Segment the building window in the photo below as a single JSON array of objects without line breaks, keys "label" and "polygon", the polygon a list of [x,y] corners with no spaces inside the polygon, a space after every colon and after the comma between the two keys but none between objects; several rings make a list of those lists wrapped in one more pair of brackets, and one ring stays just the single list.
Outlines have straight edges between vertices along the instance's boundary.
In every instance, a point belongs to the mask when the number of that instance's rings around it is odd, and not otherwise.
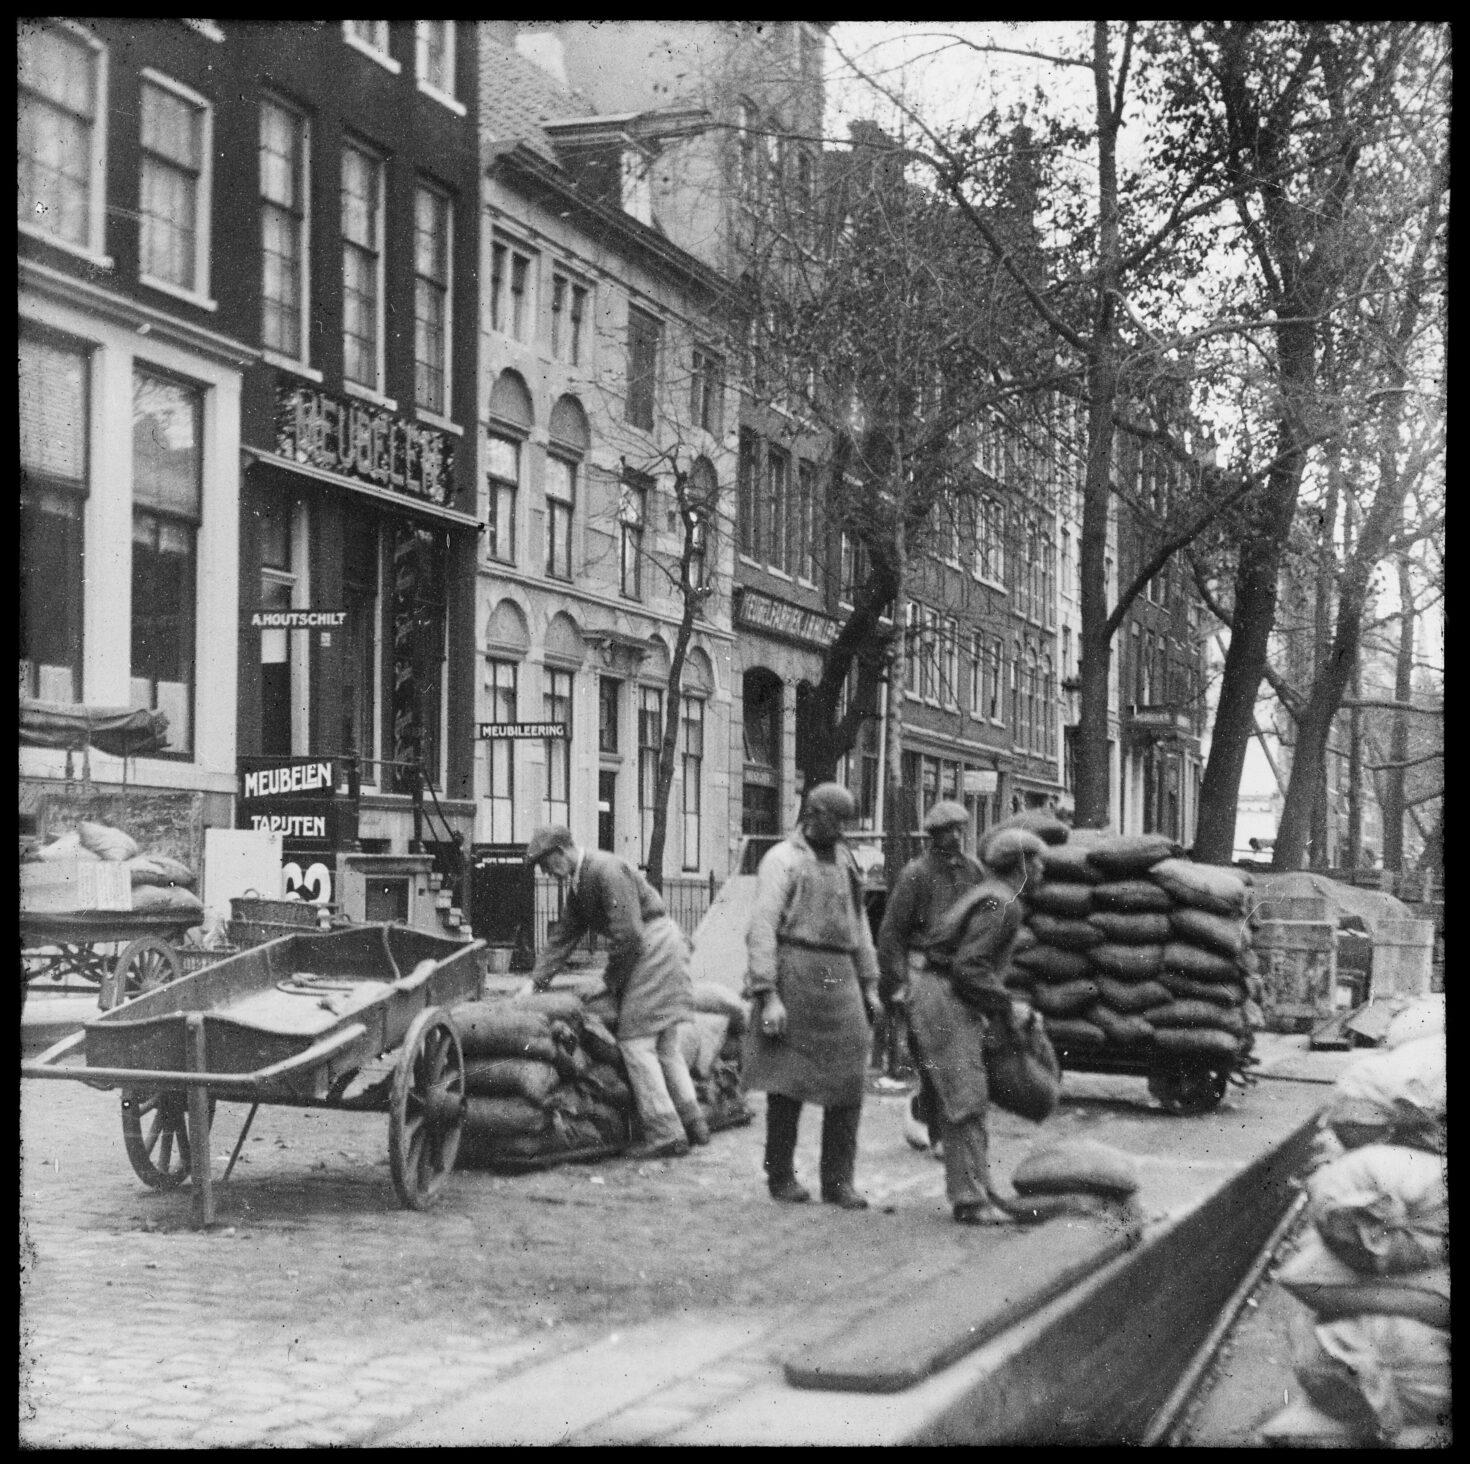
[{"label": "building window", "polygon": [[757,205],[760,194],[760,165],[758,133],[759,119],[758,111],[752,103],[743,100],[739,103],[738,134],[737,188],[740,198],[748,206]]},{"label": "building window", "polygon": [[[291,608],[295,602],[294,543],[295,503],[288,497],[262,492],[254,506],[259,565],[259,609],[277,612]],[[266,756],[289,756],[293,749],[294,704],[291,632],[283,629],[263,629],[259,634],[260,700],[259,751]]]},{"label": "building window", "polygon": [[143,281],[202,297],[208,291],[210,110],[206,100],[152,73],[145,72],[141,90],[140,275]]},{"label": "building window", "polygon": [[358,754],[363,783],[375,785],[380,781],[376,759],[380,721],[381,647],[380,631],[382,573],[379,519],[372,509],[355,504],[349,505],[343,527],[343,598],[347,616],[344,635],[341,745],[345,752]]},{"label": "building window", "polygon": [[88,487],[88,359],[85,353],[22,336],[18,342],[21,540],[19,567],[21,585],[20,694],[47,701],[74,703],[82,699],[84,516]]},{"label": "building window", "polygon": [[684,696],[682,700],[682,713],[684,749],[682,771],[683,797],[683,851],[682,868],[686,871],[698,870],[701,862],[702,769],[704,746],[705,702],[701,697]]},{"label": "building window", "polygon": [[[487,741],[487,792],[489,820],[489,837],[492,842],[513,842],[515,837],[515,784],[514,741],[499,738]],[[514,661],[490,659],[487,665],[487,690],[489,694],[488,722],[500,725],[513,724],[518,720],[518,665]]]},{"label": "building window", "polygon": [[693,355],[690,414],[694,425],[718,437],[723,434],[724,363],[721,357],[703,348],[695,348]]},{"label": "building window", "polygon": [[551,327],[553,357],[575,367],[582,364],[584,332],[589,290],[566,275],[555,271],[552,278]]},{"label": "building window", "polygon": [[416,24],[416,61],[417,79],[422,86],[446,98],[453,99],[455,91],[455,28],[453,20],[418,20]]},{"label": "building window", "polygon": [[1059,703],[1054,664],[1050,655],[1046,655],[1043,660],[1042,670],[1043,682],[1042,686],[1043,712],[1045,720],[1045,731],[1043,751],[1046,756],[1055,758],[1057,751],[1057,724]]},{"label": "building window", "polygon": [[193,694],[195,666],[196,548],[202,498],[202,394],[199,390],[135,368],[133,379],[133,495],[131,703],[164,712],[169,719],[167,751],[187,754],[193,747]]},{"label": "building window", "polygon": [[415,193],[415,399],[418,406],[441,415],[449,414],[449,365],[452,214],[449,199],[438,191],[420,184]]},{"label": "building window", "polygon": [[620,587],[623,597],[637,600],[642,598],[642,561],[649,481],[641,475],[629,475],[621,483],[619,515]]},{"label": "building window", "polygon": [[390,710],[395,793],[413,792],[413,769],[418,769],[434,785],[442,781],[444,703],[446,680],[444,673],[447,639],[447,571],[450,538],[443,529],[402,518],[393,525]]},{"label": "building window", "polygon": [[546,794],[543,822],[570,826],[572,757],[572,692],[573,674],[569,671],[546,668],[543,701],[543,721],[565,725],[566,737],[559,739],[549,738],[545,740]]},{"label": "building window", "polygon": [[572,529],[575,501],[577,464],[550,454],[546,461],[546,574],[550,577],[570,581],[572,577]]},{"label": "building window", "polygon": [[530,316],[530,293],[532,285],[532,257],[504,242],[494,242],[491,249],[491,286],[490,295],[491,329],[525,342]]},{"label": "building window", "polygon": [[969,647],[968,668],[969,685],[968,710],[971,716],[978,717],[982,715],[983,703],[983,688],[984,647],[982,637],[977,634],[972,634]]},{"label": "building window", "polygon": [[791,512],[790,497],[790,457],[784,450],[772,446],[768,453],[768,471],[766,508],[768,516],[768,529],[766,547],[767,562],[773,567],[784,570],[792,569],[788,538]]},{"label": "building window", "polygon": [[343,145],[341,187],[341,223],[343,258],[344,378],[378,393],[382,390],[384,341],[383,234],[383,161],[352,144]]},{"label": "building window", "polygon": [[659,757],[663,734],[663,692],[660,688],[638,687],[638,791],[640,815],[640,838],[641,858],[646,864],[657,801]]},{"label": "building window", "polygon": [[521,444],[518,440],[491,433],[488,437],[487,459],[488,463],[489,517],[487,532],[487,551],[490,558],[498,563],[515,564],[516,519],[521,467]]},{"label": "building window", "polygon": [[389,49],[390,44],[389,25],[388,20],[343,20],[344,37],[348,44],[366,54],[390,71],[396,74],[401,71],[401,64],[391,57]]},{"label": "building window", "polygon": [[18,223],[64,244],[100,255],[104,245],[104,224],[106,52],[96,41],[74,24],[29,22],[22,25],[17,34],[18,130]]},{"label": "building window", "polygon": [[760,488],[759,453],[759,439],[749,429],[741,429],[738,456],[738,503],[740,552],[752,558],[760,558],[759,502]]},{"label": "building window", "polygon": [[308,271],[309,245],[308,123],[304,116],[274,100],[262,99],[259,123],[259,152],[262,242],[262,345],[296,362],[308,360],[307,337],[309,275]]},{"label": "building window", "polygon": [[653,426],[656,391],[660,322],[654,317],[634,307],[630,307],[628,326],[628,371],[626,405],[626,420],[633,425],[650,431]]},{"label": "building window", "polygon": [[811,462],[801,459],[798,463],[796,493],[794,499],[794,526],[792,532],[793,574],[808,582],[815,581],[816,468]]},{"label": "building window", "polygon": [[619,717],[622,682],[614,678],[600,677],[599,682],[599,721],[598,744],[600,753],[615,755],[619,752]]},{"label": "building window", "polygon": [[945,618],[940,623],[942,667],[940,692],[945,705],[958,707],[959,701],[959,627],[957,621],[951,618]]},{"label": "building window", "polygon": [[990,721],[999,724],[1003,718],[1003,694],[1005,675],[1003,643],[997,639],[991,643],[988,659],[988,676],[985,693],[985,714]]}]

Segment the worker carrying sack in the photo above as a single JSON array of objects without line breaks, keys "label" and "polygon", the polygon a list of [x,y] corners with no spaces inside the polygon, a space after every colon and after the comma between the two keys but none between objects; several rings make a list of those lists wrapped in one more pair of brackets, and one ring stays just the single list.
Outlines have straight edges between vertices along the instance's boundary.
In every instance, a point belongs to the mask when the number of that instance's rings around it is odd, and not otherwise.
[{"label": "worker carrying sack", "polygon": [[991,1101],[1013,1114],[1040,1124],[1055,1110],[1060,1093],[1061,1067],[1038,1012],[1024,1006],[1025,1015],[1017,1018],[1014,1008],[1009,1014],[988,1016],[984,1044],[987,1083]]}]

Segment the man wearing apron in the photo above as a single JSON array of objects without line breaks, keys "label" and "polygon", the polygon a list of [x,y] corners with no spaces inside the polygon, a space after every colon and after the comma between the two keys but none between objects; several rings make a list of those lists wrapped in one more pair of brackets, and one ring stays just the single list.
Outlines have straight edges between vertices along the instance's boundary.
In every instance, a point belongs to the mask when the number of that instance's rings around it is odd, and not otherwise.
[{"label": "man wearing apron", "polygon": [[794,1161],[801,1105],[813,1102],[824,1109],[820,1161],[821,1199],[845,1209],[865,1209],[869,1203],[853,1187],[857,1137],[865,1084],[871,1025],[877,1011],[878,966],[855,859],[841,837],[844,823],[857,813],[851,793],[831,782],[810,791],[798,829],[766,854],[759,865],[757,900],[747,935],[748,965],[746,993],[756,1006],[744,1053],[743,1080],[748,1089],[768,1093],[765,1168],[772,1198],[793,1204],[810,1200],[810,1192],[796,1180]]}]

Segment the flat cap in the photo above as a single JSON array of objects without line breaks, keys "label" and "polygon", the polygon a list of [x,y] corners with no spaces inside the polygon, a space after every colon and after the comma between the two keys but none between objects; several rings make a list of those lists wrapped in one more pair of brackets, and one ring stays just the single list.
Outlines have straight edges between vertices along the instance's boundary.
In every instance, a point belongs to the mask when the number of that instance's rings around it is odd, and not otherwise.
[{"label": "flat cap", "polygon": [[1028,855],[1041,855],[1045,846],[1043,840],[1035,834],[1024,829],[1008,828],[997,831],[983,843],[980,855],[981,862],[986,868],[998,873],[1004,873],[1019,866]]},{"label": "flat cap", "polygon": [[538,828],[534,831],[527,848],[525,859],[526,865],[535,865],[548,853],[554,850],[565,849],[573,845],[574,839],[570,829],[561,825],[550,825]]},{"label": "flat cap", "polygon": [[856,802],[849,790],[833,781],[816,786],[806,795],[805,812],[823,811],[848,820],[857,814]]},{"label": "flat cap", "polygon": [[969,821],[969,813],[961,803],[951,800],[941,800],[933,805],[923,820],[923,830],[930,832],[956,825],[967,825]]}]

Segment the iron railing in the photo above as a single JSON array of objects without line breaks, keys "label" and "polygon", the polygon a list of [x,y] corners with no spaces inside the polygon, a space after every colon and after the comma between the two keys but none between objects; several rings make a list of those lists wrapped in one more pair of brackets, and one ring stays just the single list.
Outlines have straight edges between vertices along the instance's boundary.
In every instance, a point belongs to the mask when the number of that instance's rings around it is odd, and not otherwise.
[{"label": "iron railing", "polygon": [[[716,883],[712,874],[709,878],[664,876],[662,895],[667,911],[690,939],[709,906],[716,888]],[[538,872],[535,881],[535,948],[539,953],[547,943],[549,927],[561,917],[565,898],[564,887],[556,879]],[[593,954],[605,954],[606,942],[590,935],[582,948]]]}]

